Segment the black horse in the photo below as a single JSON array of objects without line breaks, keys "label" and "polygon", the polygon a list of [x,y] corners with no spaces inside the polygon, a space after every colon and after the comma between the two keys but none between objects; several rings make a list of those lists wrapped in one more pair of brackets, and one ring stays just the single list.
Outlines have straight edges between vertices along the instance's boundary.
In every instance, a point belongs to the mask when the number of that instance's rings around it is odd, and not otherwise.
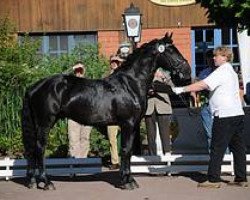
[{"label": "black horse", "polygon": [[[82,124],[94,126],[104,126],[116,124],[121,127],[121,146],[122,150],[121,157],[121,182],[120,187],[124,189],[133,189],[139,187],[130,172],[130,160],[132,153],[133,142],[141,121],[145,113],[147,104],[147,92],[152,82],[154,73],[159,67],[169,70],[175,82],[181,82],[186,83],[190,81],[190,67],[188,63],[173,44],[171,37],[167,33],[164,38],[154,40],[144,44],[133,52],[122,65],[122,66],[111,75],[104,79],[94,80],[78,78],[70,75],[60,74],[41,80],[35,84],[26,92],[23,104],[22,117],[23,140],[27,162],[27,169],[28,187],[32,188],[36,186],[41,187],[40,182],[44,184],[42,188],[47,189],[54,188],[53,183],[49,180],[45,171],[44,156],[45,148],[47,143],[48,133],[58,119],[66,118],[70,118]],[[39,173],[37,178],[35,172],[37,168]]]}]

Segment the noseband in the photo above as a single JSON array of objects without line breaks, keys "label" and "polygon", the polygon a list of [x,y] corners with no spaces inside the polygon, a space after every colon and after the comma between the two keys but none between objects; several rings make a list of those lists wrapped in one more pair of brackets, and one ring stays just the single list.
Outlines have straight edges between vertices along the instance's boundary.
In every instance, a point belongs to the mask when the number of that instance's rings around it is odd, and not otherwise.
[{"label": "noseband", "polygon": [[188,63],[186,59],[185,59],[182,61],[181,61],[178,59],[177,58],[178,64],[171,68],[171,73],[175,74],[173,75],[179,74],[180,78],[183,78],[184,76],[182,71],[181,73],[181,70],[182,66],[187,64]]}]

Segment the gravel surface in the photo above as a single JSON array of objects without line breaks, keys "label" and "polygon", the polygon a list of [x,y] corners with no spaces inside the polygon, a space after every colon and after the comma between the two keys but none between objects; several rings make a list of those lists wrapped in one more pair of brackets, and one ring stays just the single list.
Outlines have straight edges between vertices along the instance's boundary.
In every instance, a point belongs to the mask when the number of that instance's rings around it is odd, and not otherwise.
[{"label": "gravel surface", "polygon": [[[0,180],[0,200],[250,200],[250,188],[243,188],[228,186],[224,183],[220,189],[211,189],[197,188],[197,182],[201,181],[204,176],[200,174],[184,174],[177,176],[165,176],[135,175],[134,177],[141,187],[131,191],[126,191],[115,187],[119,181],[119,175],[118,171],[106,171],[96,175],[85,175],[73,178],[65,177],[52,177],[53,183],[55,184],[56,190],[45,191],[36,189],[29,189],[24,186],[24,178],[16,178],[9,181]],[[227,176],[223,176],[223,179],[232,181],[233,177]]]}]

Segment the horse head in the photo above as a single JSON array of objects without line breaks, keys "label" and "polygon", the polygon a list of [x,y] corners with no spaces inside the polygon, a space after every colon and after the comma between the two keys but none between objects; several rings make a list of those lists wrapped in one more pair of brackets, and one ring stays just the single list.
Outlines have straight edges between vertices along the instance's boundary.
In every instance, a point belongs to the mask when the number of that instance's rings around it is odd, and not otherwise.
[{"label": "horse head", "polygon": [[173,43],[172,38],[172,33],[170,36],[167,32],[164,38],[160,39],[159,39],[156,45],[156,51],[158,51],[158,55],[156,61],[156,66],[168,70],[171,74],[172,80],[177,86],[184,85],[185,85],[191,82],[191,68],[187,61],[175,46]]}]

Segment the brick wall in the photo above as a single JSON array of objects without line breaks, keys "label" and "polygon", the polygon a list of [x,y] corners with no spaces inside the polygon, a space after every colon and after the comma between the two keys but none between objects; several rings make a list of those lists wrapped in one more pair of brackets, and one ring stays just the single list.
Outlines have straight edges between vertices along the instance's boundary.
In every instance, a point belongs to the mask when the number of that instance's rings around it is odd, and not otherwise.
[{"label": "brick wall", "polygon": [[172,29],[147,29],[142,31],[142,37],[141,43],[144,43],[153,39],[162,37],[167,33],[165,32],[173,33],[172,37],[173,41],[173,42],[186,59],[190,62],[188,63],[191,64],[191,32],[190,28],[176,28]]},{"label": "brick wall", "polygon": [[120,42],[119,39],[119,32],[117,31],[99,31],[98,34],[98,42],[100,46],[100,53],[107,57],[108,59],[111,54],[116,54],[117,50],[119,47]]},{"label": "brick wall", "polygon": [[[189,62],[190,66],[191,64],[191,31],[189,27],[183,28],[161,29],[147,29],[142,31],[141,40],[141,42],[137,45],[139,46],[144,43],[153,40],[151,39],[159,38],[163,37],[166,33],[167,32],[173,33],[173,34],[172,38],[174,43],[179,50],[183,55]],[[100,50],[101,54],[102,54],[108,58],[110,55],[116,53],[117,49],[119,48],[120,40],[119,32],[117,31],[101,31],[99,32],[98,33],[98,41],[100,45]]]}]

